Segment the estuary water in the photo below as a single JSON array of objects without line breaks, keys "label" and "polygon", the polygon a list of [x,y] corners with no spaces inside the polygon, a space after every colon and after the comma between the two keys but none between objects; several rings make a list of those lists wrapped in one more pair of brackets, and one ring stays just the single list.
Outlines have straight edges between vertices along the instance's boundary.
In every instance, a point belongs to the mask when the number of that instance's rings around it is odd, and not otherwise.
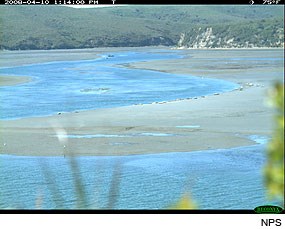
[{"label": "estuary water", "polygon": [[[72,209],[76,207],[78,196],[73,175],[81,177],[83,190],[87,199],[85,207],[93,209],[111,208],[118,209],[162,209],[168,207],[179,199],[184,193],[190,193],[200,209],[253,209],[257,206],[269,203],[265,197],[265,189],[263,183],[263,167],[266,160],[265,155],[266,141],[259,136],[250,136],[257,142],[254,146],[194,152],[183,152],[125,156],[76,157],[75,160],[78,170],[72,169],[70,157],[42,157],[5,155],[4,151],[0,157],[0,209],[53,209],[57,208],[66,209]],[[15,119],[26,117],[51,115],[60,112],[65,112],[131,105],[139,103],[148,103],[200,96],[234,90],[238,85],[227,81],[184,75],[171,74],[160,72],[125,68],[123,65],[138,61],[183,58],[178,52],[160,52],[155,53],[139,52],[104,53],[99,59],[81,61],[53,62],[0,69],[0,75],[29,76],[33,78],[32,82],[14,86],[1,87],[0,99],[1,103],[0,119]],[[115,137],[107,135],[101,136],[96,135],[84,136],[73,135],[68,137],[72,138],[91,137]],[[177,128],[199,128],[199,126],[177,126]],[[154,133],[143,133],[149,135]]]},{"label": "estuary water", "polygon": [[[126,156],[107,156],[75,157],[78,168],[77,173],[82,179],[82,186],[87,197],[87,208],[96,209],[102,209],[110,207],[116,209],[160,209],[167,208],[181,197],[184,193],[190,193],[200,209],[253,209],[257,206],[269,203],[265,196],[265,191],[262,178],[262,172],[265,161],[265,144],[258,144],[253,146],[227,149],[191,152],[164,153],[158,154]],[[0,209],[6,208],[29,209],[39,208],[44,209],[51,209],[58,208],[71,209],[76,207],[76,199],[78,195],[73,180],[70,158],[64,157],[36,157],[0,155]]]},{"label": "estuary water", "polygon": [[224,92],[232,90],[239,86],[231,82],[221,80],[202,78],[193,76],[172,74],[155,71],[125,68],[121,65],[139,61],[145,61],[165,59],[171,59],[184,58],[176,52],[153,53],[141,52],[122,52],[120,53],[108,53],[101,56],[100,58],[92,60],[60,62],[53,62],[0,69],[0,75],[25,76],[29,76],[33,78],[32,82],[14,86],[1,87],[1,95],[0,93],[1,106],[0,119],[15,119],[25,117],[53,115],[58,112],[69,112],[79,110],[86,110],[102,108],[117,107],[143,103],[142,104],[163,101],[168,101],[180,98],[185,98]]}]

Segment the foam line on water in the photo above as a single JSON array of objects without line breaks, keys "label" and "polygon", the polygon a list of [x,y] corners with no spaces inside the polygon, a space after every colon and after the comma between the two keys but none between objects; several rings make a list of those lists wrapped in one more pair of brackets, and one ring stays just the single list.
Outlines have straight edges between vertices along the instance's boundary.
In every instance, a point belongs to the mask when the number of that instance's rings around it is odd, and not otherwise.
[{"label": "foam line on water", "polygon": [[159,137],[164,137],[177,136],[177,134],[163,133],[150,133],[146,132],[144,133],[139,133],[120,135],[122,134],[78,134],[60,135],[54,135],[54,137],[71,138],[79,139],[84,138],[117,138],[134,137],[142,137],[146,136]]},{"label": "foam line on water", "polygon": [[259,135],[251,135],[247,137],[249,138],[249,139],[259,144],[266,144],[268,143],[270,139],[268,137]]},{"label": "foam line on water", "polygon": [[183,125],[181,126],[176,126],[176,128],[200,128],[200,125]]}]

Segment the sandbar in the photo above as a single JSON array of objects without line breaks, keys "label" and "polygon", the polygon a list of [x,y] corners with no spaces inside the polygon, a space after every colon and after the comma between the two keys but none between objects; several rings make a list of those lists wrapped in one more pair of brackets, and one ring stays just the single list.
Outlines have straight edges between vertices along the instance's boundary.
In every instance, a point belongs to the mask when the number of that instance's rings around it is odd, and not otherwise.
[{"label": "sandbar", "polygon": [[[252,145],[257,143],[246,137],[253,135],[258,135],[270,137],[274,128],[274,109],[268,105],[268,93],[275,81],[283,81],[283,66],[274,62],[255,63],[252,58],[263,56],[270,58],[277,57],[283,58],[283,51],[277,50],[183,50],[185,58],[174,60],[164,60],[132,63],[126,66],[130,68],[148,69],[173,73],[228,80],[237,83],[240,87],[236,90],[220,94],[204,96],[179,100],[129,106],[88,111],[79,111],[67,113],[61,112],[56,115],[46,117],[24,118],[16,120],[0,120],[0,154],[56,156],[79,155],[125,155],[159,153],[176,152],[187,152],[200,150],[229,148]],[[68,138],[64,135],[82,136],[86,135],[103,137],[78,137]],[[74,52],[77,59],[90,57]],[[246,61],[237,61],[242,57]],[[73,51],[68,49],[69,55]],[[117,51],[113,47],[112,52]],[[96,55],[94,49],[92,55]],[[153,135],[143,133],[155,133]],[[147,47],[145,50],[150,51]]]},{"label": "sandbar", "polygon": [[12,86],[16,85],[30,82],[32,79],[31,77],[27,77],[21,76],[23,77],[17,76],[4,76],[0,75],[0,87],[3,86]]}]

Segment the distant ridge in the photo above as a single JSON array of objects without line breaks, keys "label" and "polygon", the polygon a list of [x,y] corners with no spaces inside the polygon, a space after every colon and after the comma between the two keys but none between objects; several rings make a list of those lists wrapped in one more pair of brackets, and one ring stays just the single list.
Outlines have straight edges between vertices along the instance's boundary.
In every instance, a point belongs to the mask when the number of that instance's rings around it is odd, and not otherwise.
[{"label": "distant ridge", "polygon": [[284,6],[242,5],[149,5],[133,5],[121,7],[78,9],[60,6],[8,6],[0,5],[0,12],[0,49],[13,50],[58,49],[105,47],[123,47],[160,45],[184,48],[240,48],[263,47],[284,47]]}]

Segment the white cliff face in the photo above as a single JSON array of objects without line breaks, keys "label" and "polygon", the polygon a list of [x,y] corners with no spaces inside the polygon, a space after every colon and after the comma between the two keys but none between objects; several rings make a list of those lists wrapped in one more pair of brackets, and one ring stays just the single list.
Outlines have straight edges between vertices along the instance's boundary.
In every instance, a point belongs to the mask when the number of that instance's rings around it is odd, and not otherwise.
[{"label": "white cliff face", "polygon": [[237,37],[229,36],[230,33],[216,34],[213,27],[208,27],[203,29],[199,28],[188,33],[181,33],[180,38],[177,45],[178,48],[244,48],[265,47],[265,41],[268,47],[284,47],[284,37],[283,28],[278,29],[272,38],[272,42],[267,40],[269,39],[260,35],[261,34],[254,35],[254,39],[250,41],[250,37],[247,39],[240,39],[237,34]]},{"label": "white cliff face", "polygon": [[276,35],[275,35],[278,39],[278,43],[276,43],[282,47],[284,47],[284,29],[280,28],[276,31]]},{"label": "white cliff face", "polygon": [[215,40],[215,36],[213,34],[213,30],[210,26],[210,28],[207,28],[205,32],[202,34],[202,38],[200,42],[198,43],[200,47],[204,47],[211,46],[213,43],[214,38]]},{"label": "white cliff face", "polygon": [[[206,28],[206,31],[199,34],[198,34],[193,42],[193,48],[204,48],[212,45],[215,38],[215,36],[213,34],[213,30],[210,26],[210,28]],[[199,31],[201,31],[201,28],[199,28]]]},{"label": "white cliff face", "polygon": [[185,38],[185,33],[181,33],[180,38],[178,42],[178,46],[182,46],[183,43]]}]

